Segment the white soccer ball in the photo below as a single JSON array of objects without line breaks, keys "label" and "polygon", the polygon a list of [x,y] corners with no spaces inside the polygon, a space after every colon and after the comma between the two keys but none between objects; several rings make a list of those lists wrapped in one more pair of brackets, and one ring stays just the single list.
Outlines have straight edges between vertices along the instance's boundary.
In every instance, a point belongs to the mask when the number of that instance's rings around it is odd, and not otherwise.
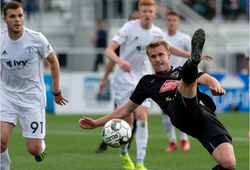
[{"label": "white soccer ball", "polygon": [[110,146],[116,148],[126,145],[130,140],[131,138],[131,129],[128,123],[125,121],[121,119],[113,119],[109,121],[104,125],[102,133],[102,137],[105,143]]}]

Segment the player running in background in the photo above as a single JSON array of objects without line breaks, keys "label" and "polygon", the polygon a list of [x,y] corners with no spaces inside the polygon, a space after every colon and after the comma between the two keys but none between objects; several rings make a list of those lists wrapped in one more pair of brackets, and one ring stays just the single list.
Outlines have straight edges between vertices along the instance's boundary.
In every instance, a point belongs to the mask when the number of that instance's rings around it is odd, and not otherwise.
[{"label": "player running in background", "polygon": [[35,156],[35,160],[39,162],[44,159],[46,152],[46,148],[44,139],[45,135],[45,117],[46,93],[43,70],[43,57],[50,63],[50,67],[53,85],[54,101],[60,105],[65,105],[67,101],[61,93],[59,85],[59,76],[60,72],[58,60],[51,46],[46,38],[40,33],[30,30],[23,26],[24,20],[23,6],[20,3],[13,1],[6,4],[3,9],[3,20],[7,25],[7,30],[1,32],[1,38],[0,36],[1,46],[0,56],[1,62],[1,98],[0,102],[1,140],[1,169],[8,170],[10,169],[10,158],[8,152],[8,141],[12,132],[18,121],[19,121],[23,131],[23,135],[26,139],[26,145],[29,153]]},{"label": "player running in background", "polygon": [[[115,62],[111,60],[110,59],[106,67],[105,71],[104,76],[100,84],[99,90],[99,94],[101,95],[103,91],[103,90],[106,85],[108,78],[109,75],[113,69],[113,68],[115,64]],[[95,150],[96,153],[101,153],[105,151],[106,149],[107,151],[108,146],[103,140],[102,142]],[[137,12],[132,12],[129,17],[129,21],[138,19],[140,18],[139,16],[139,12],[135,11]],[[134,121],[132,132],[131,142],[133,138],[134,137],[134,133],[136,129],[136,121]],[[115,51],[117,56],[119,56],[119,52],[120,48],[117,48]],[[115,102],[114,107],[115,110],[117,107]],[[130,142],[128,147],[129,149],[130,144]]]},{"label": "player running in background", "polygon": [[[191,52],[191,38],[189,35],[182,32],[178,30],[178,26],[180,25],[180,18],[179,14],[175,11],[169,11],[165,16],[165,25],[167,30],[165,33],[166,40],[169,42],[174,46],[189,52]],[[177,149],[178,147],[177,139],[176,137],[175,128],[172,124],[170,120],[169,116],[162,111],[162,120],[164,128],[168,135],[169,141],[169,146],[166,150],[166,152],[171,152]],[[181,149],[182,151],[186,151],[190,150],[190,143],[187,134],[179,130],[181,143]],[[187,58],[179,57],[181,56],[171,55],[170,62],[174,68],[181,66],[186,62]]]},{"label": "player running in background", "polygon": [[[145,48],[149,59],[156,72],[155,74],[147,75],[141,78],[130,98],[125,104],[111,113],[103,117],[96,120],[85,117],[79,120],[79,126],[84,129],[93,129],[102,126],[111,119],[118,118],[124,118],[130,115],[134,110],[140,106],[146,98],[152,98],[170,118],[174,126],[191,136],[197,139],[216,161],[216,165],[211,170],[235,170],[236,162],[232,143],[232,139],[228,132],[216,116],[214,112],[216,107],[212,99],[207,95],[199,91],[197,87],[200,84],[208,86],[213,96],[220,96],[225,94],[225,90],[222,88],[217,80],[206,73],[198,71],[198,65],[201,60],[201,55],[205,39],[205,33],[202,29],[198,29],[194,34],[192,41],[192,57],[186,61],[183,66],[173,69],[170,65],[169,60],[171,56],[169,44],[163,40],[155,40],[149,43]],[[194,169],[196,169],[194,164]]]},{"label": "player running in background", "polygon": [[[114,37],[111,43],[107,48],[105,53],[107,57],[115,62],[119,65],[116,70],[113,77],[112,84],[115,92],[115,96],[117,107],[124,105],[129,99],[130,95],[133,93],[134,89],[140,78],[147,74],[151,74],[152,72],[151,66],[147,56],[144,49],[147,44],[153,40],[158,39],[165,39],[163,31],[158,27],[153,24],[153,21],[156,16],[156,3],[152,0],[141,0],[139,3],[140,20],[128,21],[124,25],[118,32]],[[136,114],[137,126],[136,141],[137,153],[136,170],[146,170],[144,163],[144,159],[146,154],[146,150],[148,138],[148,130],[147,117],[149,109],[151,105],[151,99],[147,99],[135,110]],[[133,163],[130,158],[128,154],[128,145],[120,148],[120,156],[122,160],[124,169],[135,169]],[[190,57],[190,53],[175,47],[171,45],[171,53],[188,58]],[[132,128],[134,119],[132,114],[125,118],[125,119]],[[118,57],[114,51],[120,46],[120,56]],[[203,58],[209,59],[212,57],[206,54]]]}]

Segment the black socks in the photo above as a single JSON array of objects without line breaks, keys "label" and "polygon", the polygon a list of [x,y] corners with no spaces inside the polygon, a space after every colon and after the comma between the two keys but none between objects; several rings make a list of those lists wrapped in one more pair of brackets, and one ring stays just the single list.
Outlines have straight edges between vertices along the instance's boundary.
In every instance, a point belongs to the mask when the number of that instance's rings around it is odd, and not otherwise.
[{"label": "black socks", "polygon": [[182,68],[182,79],[185,83],[190,84],[194,82],[197,78],[198,71],[198,67],[192,63],[190,59],[188,59],[184,64]]}]

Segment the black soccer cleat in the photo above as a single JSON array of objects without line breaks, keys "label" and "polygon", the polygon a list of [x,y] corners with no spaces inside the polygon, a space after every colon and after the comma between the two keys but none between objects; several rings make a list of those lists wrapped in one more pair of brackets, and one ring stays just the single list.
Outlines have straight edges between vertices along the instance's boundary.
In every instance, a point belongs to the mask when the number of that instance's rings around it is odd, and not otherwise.
[{"label": "black soccer cleat", "polygon": [[95,153],[103,153],[106,149],[107,151],[108,146],[104,141],[102,144],[95,149]]},{"label": "black soccer cleat", "polygon": [[191,60],[190,60],[194,66],[196,66],[200,63],[202,54],[203,46],[205,42],[205,34],[204,30],[200,28],[201,29],[196,30],[196,31],[193,36],[192,39],[191,43],[192,45],[191,56]]}]

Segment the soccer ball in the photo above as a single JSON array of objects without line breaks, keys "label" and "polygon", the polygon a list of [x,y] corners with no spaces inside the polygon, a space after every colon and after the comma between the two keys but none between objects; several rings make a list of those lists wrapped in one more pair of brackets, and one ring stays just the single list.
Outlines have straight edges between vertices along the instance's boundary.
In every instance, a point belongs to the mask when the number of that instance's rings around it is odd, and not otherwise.
[{"label": "soccer ball", "polygon": [[105,124],[102,131],[102,137],[105,143],[110,146],[116,148],[126,145],[130,140],[131,138],[131,129],[128,123],[125,121],[121,119],[112,119]]}]

